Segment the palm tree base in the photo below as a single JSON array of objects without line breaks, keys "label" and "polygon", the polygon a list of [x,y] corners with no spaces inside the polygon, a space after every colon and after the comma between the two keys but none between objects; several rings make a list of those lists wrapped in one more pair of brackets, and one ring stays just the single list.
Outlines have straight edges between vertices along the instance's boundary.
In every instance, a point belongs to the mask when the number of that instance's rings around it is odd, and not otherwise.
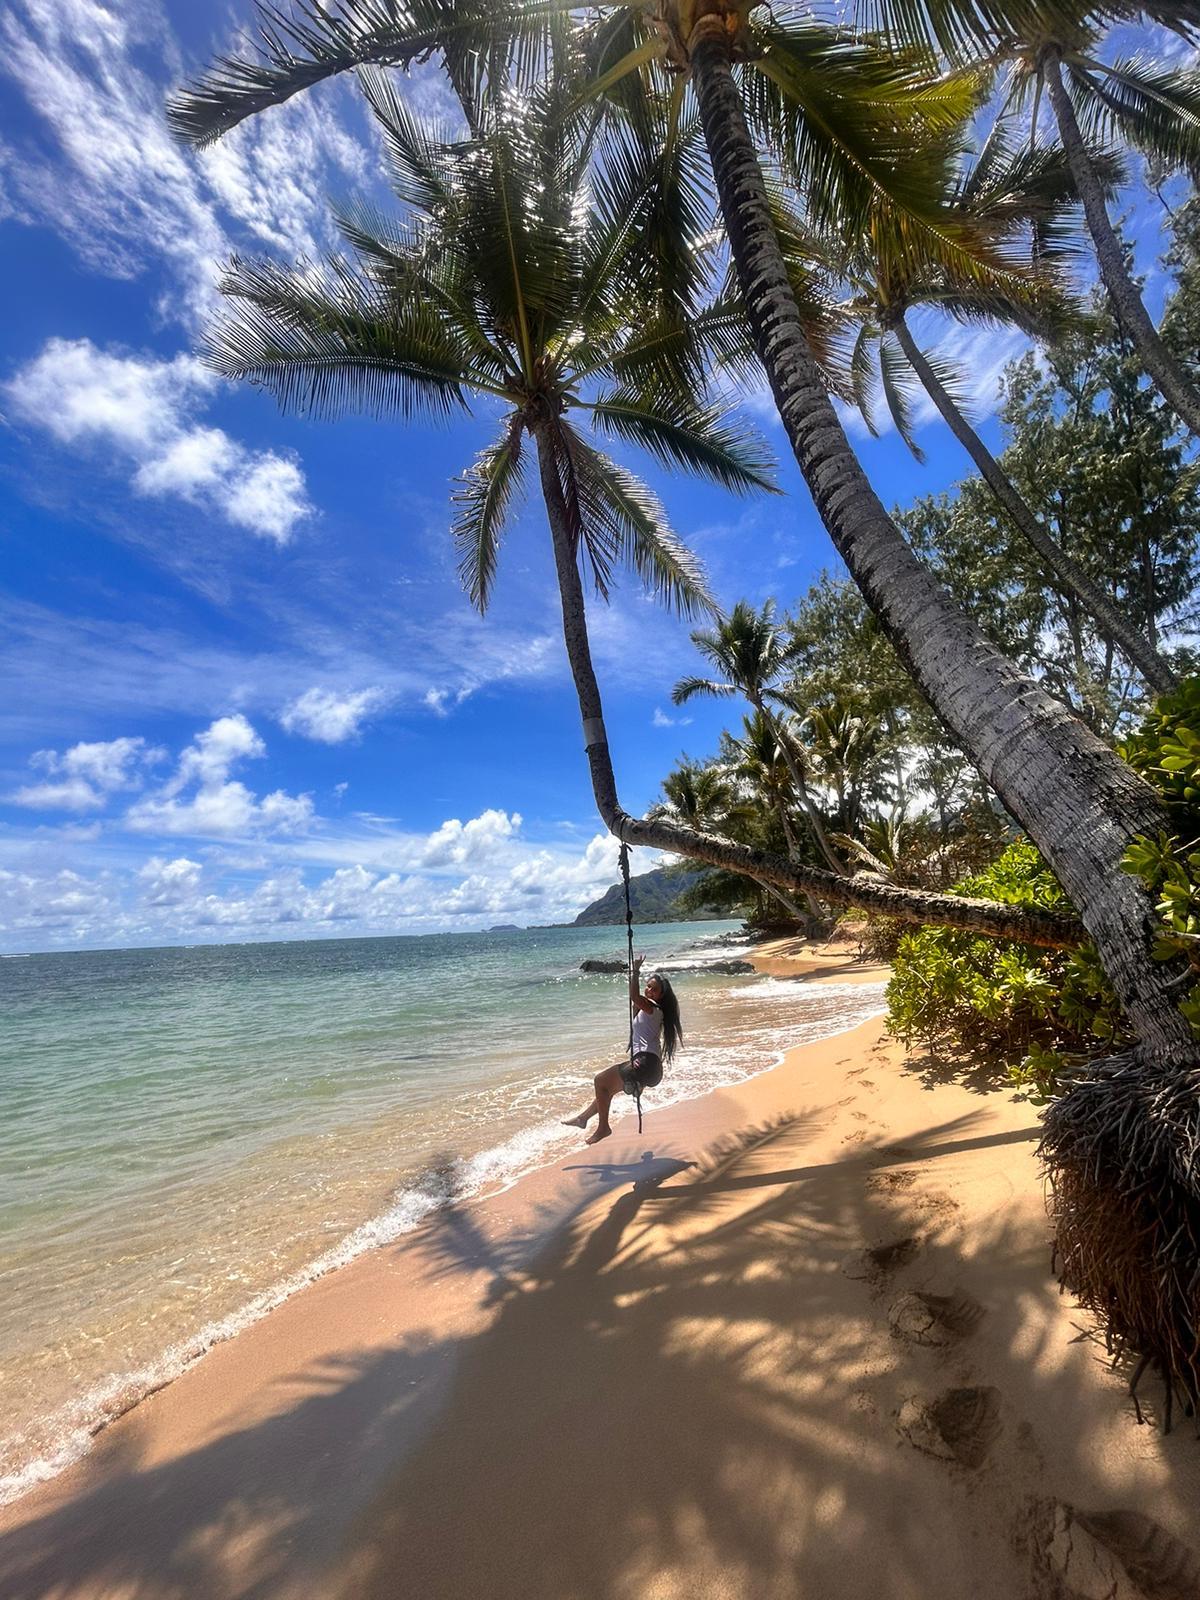
[{"label": "palm tree base", "polygon": [[1055,1249],[1062,1282],[1103,1326],[1110,1355],[1137,1360],[1131,1393],[1145,1369],[1153,1368],[1164,1380],[1163,1429],[1169,1430],[1175,1399],[1191,1414],[1200,1406],[1200,1175],[1193,1157],[1200,1131],[1200,1058],[1182,1069],[1136,1052],[1097,1064],[1047,1110],[1039,1152],[1049,1179],[1049,1203],[1055,1226]]}]

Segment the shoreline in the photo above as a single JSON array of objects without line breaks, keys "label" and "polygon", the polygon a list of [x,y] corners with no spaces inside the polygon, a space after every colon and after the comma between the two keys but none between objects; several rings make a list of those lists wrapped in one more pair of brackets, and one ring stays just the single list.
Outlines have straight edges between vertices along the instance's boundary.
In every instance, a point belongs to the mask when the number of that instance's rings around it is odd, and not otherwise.
[{"label": "shoreline", "polygon": [[[89,1458],[97,1438],[153,1397],[178,1382],[223,1345],[243,1335],[316,1284],[376,1252],[394,1246],[451,1207],[486,1205],[566,1159],[560,1150],[502,1179],[482,1180],[477,1190],[448,1194],[436,1171],[423,1171],[392,1195],[385,1207],[356,1226],[346,1236],[224,1316],[167,1345],[151,1362],[112,1374],[50,1416],[63,1443],[52,1453],[34,1457],[24,1467],[0,1479],[0,1515]],[[792,951],[805,942],[794,937],[738,946],[763,976],[837,976],[841,982],[877,981],[888,969],[853,962],[844,946],[831,952],[813,947],[810,960],[797,960]],[[749,1081],[778,1066],[784,1057],[780,1054],[741,1081]],[[669,1104],[687,1105],[713,1091],[704,1090]]]},{"label": "shoreline", "polygon": [[[622,1132],[525,1175],[504,1193],[443,1211],[412,1233],[318,1279],[105,1429],[87,1457],[0,1512],[0,1591],[8,1597],[354,1597],[395,1594],[398,1570],[413,1594],[544,1600],[680,1600],[685,1595],[902,1599],[931,1592],[973,1600],[1094,1591],[1065,1586],[1082,1561],[1115,1561],[1075,1516],[1119,1509],[1154,1520],[1167,1540],[1189,1540],[1200,1478],[1190,1429],[1163,1436],[1135,1426],[1120,1387],[1048,1273],[1047,1231],[1033,1156],[1035,1116],[1003,1090],[982,1094],[905,1058],[874,1021],[790,1051],[782,1063],[738,1084],[650,1113],[643,1138]],[[781,977],[848,979],[846,954],[805,952],[802,976],[778,942],[751,950]],[[968,1326],[947,1339],[919,1321],[920,1295],[954,1301]],[[970,1393],[952,1454],[930,1422],[932,1400]],[[588,1486],[635,1483],[597,1518],[588,1511]]]}]

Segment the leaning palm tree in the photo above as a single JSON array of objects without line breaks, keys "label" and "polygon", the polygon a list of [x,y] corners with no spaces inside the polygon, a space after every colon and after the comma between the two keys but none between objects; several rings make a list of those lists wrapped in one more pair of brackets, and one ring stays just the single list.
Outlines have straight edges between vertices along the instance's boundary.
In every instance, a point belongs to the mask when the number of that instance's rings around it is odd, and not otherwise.
[{"label": "leaning palm tree", "polygon": [[[758,130],[770,136],[821,222],[840,214],[852,228],[880,188],[906,206],[917,228],[939,225],[924,197],[894,193],[888,182],[931,119],[961,120],[962,98],[954,83],[918,81],[912,60],[804,19],[781,18],[751,0],[701,6],[694,0],[612,0],[595,11],[610,60],[594,82],[608,96],[649,80],[649,93],[626,97],[639,105],[666,90],[668,107],[677,108],[683,83],[694,93],[727,240],[755,349],[766,371],[785,432],[821,517],[849,570],[938,715],[1047,858],[1092,937],[1133,1028],[1148,1048],[1165,1058],[1192,1053],[1191,1031],[1175,1005],[1176,970],[1151,958],[1146,932],[1153,908],[1142,886],[1119,870],[1130,837],[1169,830],[1166,814],[1147,784],[998,651],[917,560],[870,486],[837,418],[791,289],[747,106]],[[413,12],[384,0],[304,1],[304,37],[268,36],[261,57],[226,61],[173,103],[173,125],[184,137],[202,143],[244,117],[363,61],[405,62],[439,47],[409,25]],[[605,824],[634,843],[642,827],[617,802],[594,679],[583,694],[594,791]],[[585,647],[583,591],[556,553],[568,634]],[[508,0],[495,10],[503,37],[513,8],[521,14],[512,32],[572,9],[542,0]],[[452,19],[452,76],[473,6],[443,2]],[[1020,937],[1062,939],[1063,932],[1024,912]],[[816,891],[838,903],[865,904],[857,884],[847,883],[855,896]],[[997,933],[1005,922],[993,908],[976,916]],[[964,913],[945,903],[935,913],[955,926]],[[559,516],[564,556],[571,552],[569,523]],[[914,900],[894,912],[918,917]],[[553,490],[552,460],[542,478]],[[791,875],[775,881],[804,888]]]},{"label": "leaning palm tree", "polygon": [[[1174,1003],[1178,971],[1153,960],[1146,936],[1150,899],[1119,867],[1130,838],[1167,827],[1165,811],[1148,786],[1046,692],[1024,676],[963,613],[914,555],[876,495],[844,434],[807,341],[788,274],[759,145],[765,139],[819,227],[836,217],[847,231],[862,227],[881,191],[902,212],[914,236],[936,229],[968,258],[972,243],[936,201],[911,195],[920,167],[910,148],[930,124],[906,115],[899,85],[905,57],[893,57],[892,93],[900,108],[881,140],[882,160],[866,166],[830,149],[831,101],[819,95],[870,43],[776,15],[748,0],[727,0],[716,8],[683,0],[614,0],[603,10],[629,20],[634,46],[598,80],[607,88],[634,73],[654,92],[653,63],[662,61],[676,78],[686,77],[696,97],[725,232],[755,344],[792,450],[833,543],[928,701],[1008,809],[1037,843],[1088,928],[1134,1030],[1148,1049],[1169,1060],[1194,1054],[1190,1028]],[[961,119],[961,103],[950,108],[952,83],[945,85],[949,118]],[[928,79],[918,105],[926,112],[934,87]],[[873,82],[876,106],[888,96]]]},{"label": "leaning palm tree", "polygon": [[[977,229],[983,246],[1033,244],[1033,265],[1013,258],[989,263],[982,249],[964,273],[961,252],[945,249],[933,230],[914,244],[905,219],[883,200],[874,208],[869,227],[852,241],[823,247],[826,261],[851,287],[848,309],[861,325],[850,366],[855,399],[871,431],[875,433],[873,368],[867,350],[875,345],[883,395],[898,432],[918,460],[924,459],[913,435],[909,380],[913,373],[1018,530],[1060,586],[1093,618],[1102,637],[1121,651],[1154,691],[1165,694],[1178,685],[1174,672],[1147,637],[1127,621],[1113,601],[1046,529],[968,420],[960,377],[951,362],[921,349],[906,319],[912,310],[930,306],[966,325],[1015,325],[1040,337],[1078,324],[1079,318],[1063,295],[1058,268],[1062,248],[1070,242],[1070,214],[1076,198],[1072,176],[1060,152],[1029,147],[1010,148],[1001,129],[995,129],[975,162],[963,168],[949,150],[944,179],[947,207]],[[798,229],[793,234],[807,254],[798,264],[807,283],[814,243]],[[1110,165],[1097,168],[1108,178]]]},{"label": "leaning palm tree", "polygon": [[[727,838],[744,831],[750,816],[750,808],[740,798],[727,770],[720,762],[696,763],[684,756],[662,782],[664,800],[649,810],[648,819],[675,822],[696,831]],[[791,918],[802,925],[806,920],[804,913],[778,885],[759,879],[758,883],[763,893],[780,904]]]},{"label": "leaning palm tree", "polygon": [[1049,100],[1060,140],[1082,202],[1100,273],[1120,324],[1136,350],[1144,370],[1191,432],[1200,438],[1200,394],[1160,336],[1141,298],[1107,208],[1105,183],[1093,152],[1098,144],[1122,142],[1170,167],[1195,168],[1200,158],[1200,72],[1138,54],[1104,60],[1105,29],[1115,23],[1155,22],[1193,41],[1200,37],[1200,6],[1193,0],[1097,0],[1079,5],[1050,0],[906,0],[862,0],[857,9],[867,23],[887,27],[895,38],[934,46],[955,62],[1009,63],[1009,74],[999,114],[1027,113],[1036,132],[1043,95]]},{"label": "leaning palm tree", "polygon": [[388,77],[367,72],[363,89],[380,124],[394,186],[408,209],[398,222],[353,206],[338,219],[354,258],[334,258],[321,268],[235,260],[221,284],[234,309],[209,333],[208,358],[221,375],[258,384],[287,407],[329,415],[356,409],[384,414],[445,416],[477,399],[500,410],[495,437],[459,481],[453,530],[462,580],[473,601],[484,610],[493,592],[502,533],[520,497],[532,453],[551,535],[567,648],[579,700],[593,785],[603,817],[626,841],[667,849],[777,886],[923,921],[995,928],[997,936],[1071,942],[1079,934],[1062,920],[984,903],[853,886],[835,874],[660,820],[635,822],[620,809],[588,639],[582,563],[601,596],[608,595],[615,565],[624,560],[665,600],[690,615],[713,610],[698,563],[674,534],[650,489],[597,447],[596,431],[644,448],[659,460],[736,491],[771,488],[768,460],[756,442],[705,404],[696,385],[716,352],[735,363],[743,342],[739,312],[721,299],[696,305],[682,318],[673,295],[649,299],[642,251],[649,213],[662,205],[662,163],[635,168],[594,196],[588,180],[587,135],[551,96],[497,99],[481,110],[474,139],[442,146],[414,119]]},{"label": "leaning palm tree", "polygon": [[757,716],[772,727],[796,795],[804,811],[817,846],[833,871],[843,874],[846,869],[827,838],[822,819],[808,788],[797,747],[779,719],[768,709],[768,702],[781,703],[778,681],[792,658],[784,630],[775,621],[773,600],[769,600],[757,611],[746,601],[738,601],[730,614],[711,628],[695,630],[691,636],[693,644],[721,676],[713,680],[691,675],[680,680],[672,691],[673,704],[680,705],[699,695],[729,697],[740,694],[748,701]]}]

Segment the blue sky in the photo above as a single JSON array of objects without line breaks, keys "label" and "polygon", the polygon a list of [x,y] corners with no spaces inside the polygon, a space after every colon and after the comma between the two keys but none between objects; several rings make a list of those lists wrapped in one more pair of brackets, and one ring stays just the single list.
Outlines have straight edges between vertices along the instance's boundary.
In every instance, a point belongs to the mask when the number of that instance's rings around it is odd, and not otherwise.
[{"label": "blue sky", "polygon": [[[511,529],[493,608],[480,620],[458,589],[447,530],[452,482],[487,437],[487,419],[438,426],[283,418],[265,396],[217,383],[192,353],[215,298],[214,269],[233,251],[316,256],[331,245],[324,200],[378,184],[375,139],[350,86],[335,86],[268,114],[198,157],[171,143],[160,114],[166,88],[230,41],[249,4],[191,7],[148,0],[13,0],[0,17],[0,283],[13,314],[0,333],[0,951],[412,931],[569,919],[615,877],[615,850],[594,813],[559,627],[548,541],[534,502]],[[677,754],[710,752],[729,706],[694,702],[683,719],[669,704],[672,683],[698,666],[686,630],[627,581],[590,619],[623,803],[645,809]],[[786,497],[743,501],[655,471],[632,455],[708,568],[717,598],[793,601],[834,555],[790,460],[780,467]],[[946,487],[964,470],[952,439],[923,411],[919,468],[894,434],[857,441],[885,503]],[[1014,336],[983,333],[958,347],[983,416],[995,405],[1000,367],[1021,346]],[[421,110],[437,113],[443,90],[432,72],[409,84]],[[744,402],[781,456],[783,440],[762,393]]]}]

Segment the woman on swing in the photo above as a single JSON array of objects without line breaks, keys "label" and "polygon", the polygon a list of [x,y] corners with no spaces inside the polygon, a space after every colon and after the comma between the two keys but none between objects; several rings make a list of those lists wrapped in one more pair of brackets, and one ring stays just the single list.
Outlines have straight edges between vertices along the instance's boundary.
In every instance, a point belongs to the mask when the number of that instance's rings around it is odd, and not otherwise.
[{"label": "woman on swing", "polygon": [[640,989],[640,971],[645,959],[643,954],[635,958],[630,978],[630,1001],[634,1010],[631,1051],[632,1058],[605,1069],[594,1077],[595,1097],[585,1111],[565,1121],[563,1125],[584,1129],[592,1116],[598,1116],[598,1126],[585,1143],[593,1145],[610,1135],[609,1109],[613,1097],[622,1090],[631,1095],[658,1085],[662,1079],[664,1061],[670,1061],[683,1037],[678,1002],[670,983],[661,973],[655,973],[648,979],[644,994]]}]

